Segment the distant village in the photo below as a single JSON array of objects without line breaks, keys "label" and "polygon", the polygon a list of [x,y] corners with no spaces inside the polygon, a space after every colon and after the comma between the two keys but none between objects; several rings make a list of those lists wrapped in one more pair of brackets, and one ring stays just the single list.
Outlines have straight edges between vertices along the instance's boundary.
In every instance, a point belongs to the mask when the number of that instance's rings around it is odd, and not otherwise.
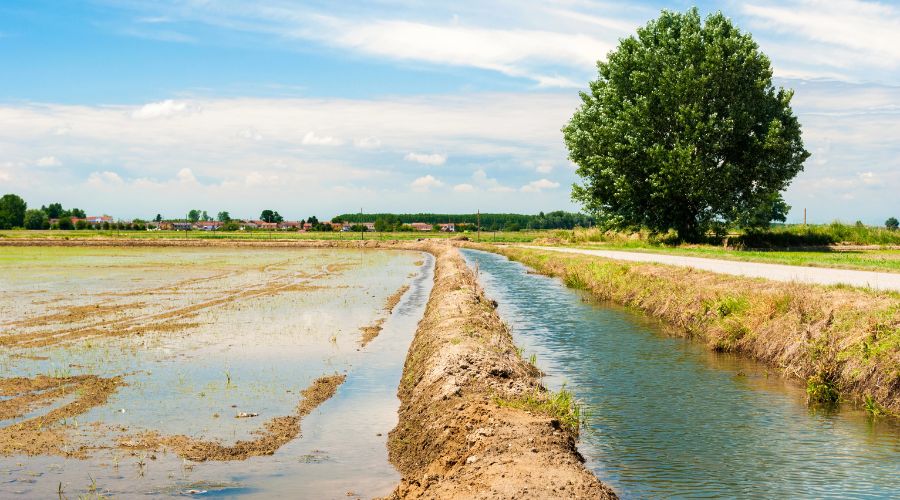
[{"label": "distant village", "polygon": [[116,220],[109,215],[61,218],[47,220],[50,229],[136,230],[195,231],[247,231],[258,230],[308,232],[314,231],[337,232],[409,231],[430,232],[434,231],[447,232],[456,232],[459,226],[460,230],[468,225],[449,223],[433,224],[421,222],[393,225],[380,224],[381,221],[365,222],[350,222],[339,220],[320,222],[313,217],[309,220],[291,221],[284,220],[275,222],[258,219],[200,220],[195,221],[183,220],[158,220],[146,221],[138,219],[131,221]]}]

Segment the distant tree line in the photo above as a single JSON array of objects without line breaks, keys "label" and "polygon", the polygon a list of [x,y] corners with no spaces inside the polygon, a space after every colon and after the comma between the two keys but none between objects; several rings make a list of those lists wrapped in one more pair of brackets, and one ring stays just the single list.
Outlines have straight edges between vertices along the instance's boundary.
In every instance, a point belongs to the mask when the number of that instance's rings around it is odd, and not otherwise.
[{"label": "distant tree line", "polygon": [[[546,213],[542,212],[536,215],[505,213],[484,213],[480,215],[481,229],[489,231],[495,230],[548,229],[571,229],[575,227],[589,227],[595,224],[592,217],[584,214],[561,211],[554,211]],[[376,222],[376,227],[395,228],[417,222],[432,224],[452,223],[458,225],[467,225],[475,229],[479,219],[478,214],[441,214],[427,213],[405,214],[383,213],[357,213],[340,215],[331,220],[340,220],[351,223]],[[383,224],[378,223],[383,220]]]}]

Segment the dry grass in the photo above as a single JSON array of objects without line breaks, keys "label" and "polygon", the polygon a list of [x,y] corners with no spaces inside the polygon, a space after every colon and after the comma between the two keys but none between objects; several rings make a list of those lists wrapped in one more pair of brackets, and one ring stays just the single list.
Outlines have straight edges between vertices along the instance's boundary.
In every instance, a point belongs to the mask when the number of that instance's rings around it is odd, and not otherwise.
[{"label": "dry grass", "polygon": [[867,397],[894,413],[900,413],[900,295],[852,288],[794,284],[729,276],[691,269],[654,264],[628,263],[587,256],[568,255],[518,248],[488,248],[547,274],[561,277],[568,286],[590,291],[599,298],[637,308],[676,326],[676,331],[705,342],[711,349],[742,353],[782,369],[787,375],[807,381],[811,399],[827,400],[831,390],[861,402]]}]

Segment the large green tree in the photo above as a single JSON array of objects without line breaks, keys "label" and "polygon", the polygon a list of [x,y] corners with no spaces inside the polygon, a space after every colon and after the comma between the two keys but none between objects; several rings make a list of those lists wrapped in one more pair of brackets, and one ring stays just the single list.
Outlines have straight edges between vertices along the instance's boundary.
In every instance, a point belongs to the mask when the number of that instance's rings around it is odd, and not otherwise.
[{"label": "large green tree", "polygon": [[37,209],[31,209],[25,211],[23,225],[26,229],[35,230],[45,229],[49,228],[49,219],[47,215],[43,210]]},{"label": "large green tree", "polygon": [[14,194],[6,194],[0,198],[0,229],[10,229],[16,227],[22,227],[24,223],[24,219],[27,206],[26,202],[20,197]]},{"label": "large green tree", "polygon": [[801,170],[809,154],[803,147],[800,125],[789,106],[793,91],[773,87],[771,63],[748,34],[743,33],[719,12],[702,20],[696,8],[683,13],[666,11],[626,39],[598,65],[599,78],[590,83],[590,91],[581,94],[583,103],[563,130],[570,155],[585,183],[573,187],[573,197],[609,227],[620,229],[644,227],[661,233],[674,228],[682,239],[698,239],[711,228],[732,225],[754,228],[767,226],[773,218],[782,220],[788,208],[779,194]]}]

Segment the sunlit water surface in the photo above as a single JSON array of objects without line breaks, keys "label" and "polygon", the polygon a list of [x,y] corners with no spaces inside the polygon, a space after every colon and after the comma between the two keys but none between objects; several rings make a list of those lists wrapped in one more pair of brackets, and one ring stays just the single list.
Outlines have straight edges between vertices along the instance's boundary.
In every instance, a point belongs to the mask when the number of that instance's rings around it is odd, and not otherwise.
[{"label": "sunlit water surface", "polygon": [[[0,497],[56,498],[60,486],[68,499],[88,494],[94,486],[103,495],[121,498],[181,495],[307,498],[370,497],[389,493],[400,477],[387,458],[386,437],[397,421],[397,390],[405,356],[432,286],[432,257],[424,253],[374,250],[252,249],[143,249],[97,248],[89,249],[29,249],[25,259],[7,249],[2,257],[0,324],[14,319],[35,317],[64,305],[118,304],[133,317],[211,300],[217,305],[201,309],[184,319],[193,325],[184,330],[86,339],[60,345],[0,351],[0,377],[90,373],[102,376],[124,375],[125,382],[104,405],[77,416],[77,443],[110,445],[117,436],[109,430],[122,426],[128,434],[148,430],[233,442],[251,437],[270,417],[292,414],[300,398],[299,392],[319,376],[342,372],[348,376],[335,395],[302,420],[302,435],[273,454],[244,461],[189,463],[170,453],[153,454],[116,448],[97,450],[88,460],[24,456],[0,457]],[[360,328],[384,316],[385,299],[404,285],[411,286],[384,324],[381,334],[364,348],[359,347]],[[262,283],[285,288],[278,293],[214,302]],[[259,418],[233,418],[238,411],[259,412]]]},{"label": "sunlit water surface", "polygon": [[858,409],[844,408],[829,412],[807,408],[803,387],[768,372],[763,365],[731,355],[711,352],[703,346],[663,334],[661,326],[636,313],[607,304],[597,304],[585,294],[565,288],[558,280],[527,272],[527,268],[498,255],[471,250],[462,251],[470,264],[479,270],[479,278],[489,295],[499,302],[499,313],[512,326],[514,338],[526,357],[536,353],[538,366],[548,374],[544,381],[553,389],[565,385],[583,402],[591,416],[578,444],[590,468],[624,498],[669,497],[732,498],[900,498],[900,426],[882,418],[874,420]]}]

